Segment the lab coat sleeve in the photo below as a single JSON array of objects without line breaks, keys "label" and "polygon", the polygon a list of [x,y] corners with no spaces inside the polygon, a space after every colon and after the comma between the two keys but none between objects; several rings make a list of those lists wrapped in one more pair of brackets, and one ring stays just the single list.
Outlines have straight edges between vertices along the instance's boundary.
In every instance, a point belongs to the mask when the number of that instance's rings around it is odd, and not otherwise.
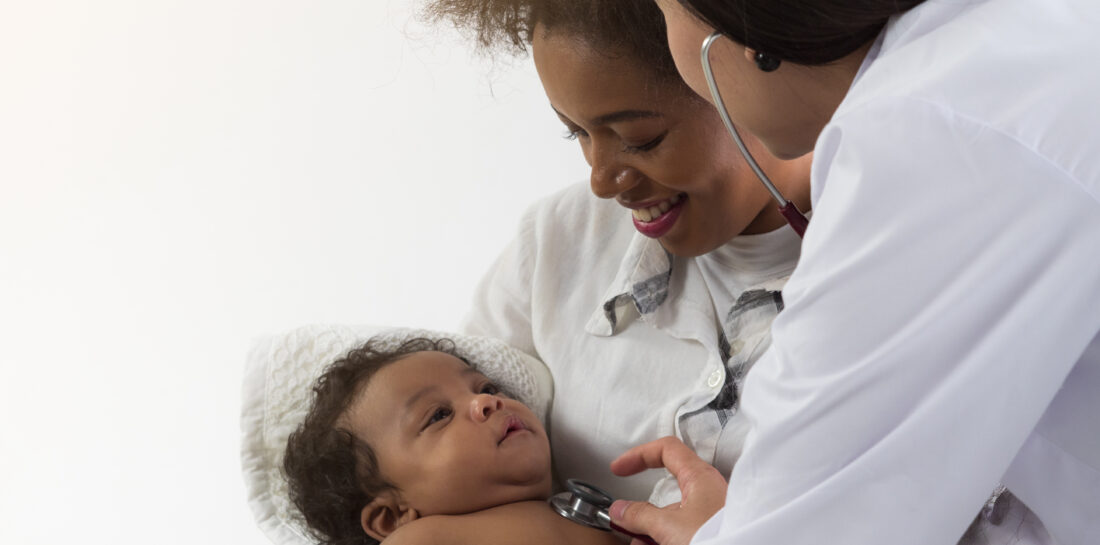
[{"label": "lab coat sleeve", "polygon": [[694,536],[698,545],[954,544],[997,484],[1100,325],[1100,208],[1095,191],[1019,139],[927,103],[909,99],[882,99],[834,120],[819,139],[815,166],[815,208],[799,266],[783,293],[788,308],[773,323],[773,346],[748,376],[741,405],[753,424],[745,452],[732,473],[725,507]]},{"label": "lab coat sleeve", "polygon": [[522,218],[518,235],[506,247],[480,281],[473,298],[471,307],[460,326],[460,330],[466,334],[496,338],[535,357],[539,357],[534,345],[532,318],[532,294],[533,270],[537,244],[535,238],[536,207],[532,207]]}]

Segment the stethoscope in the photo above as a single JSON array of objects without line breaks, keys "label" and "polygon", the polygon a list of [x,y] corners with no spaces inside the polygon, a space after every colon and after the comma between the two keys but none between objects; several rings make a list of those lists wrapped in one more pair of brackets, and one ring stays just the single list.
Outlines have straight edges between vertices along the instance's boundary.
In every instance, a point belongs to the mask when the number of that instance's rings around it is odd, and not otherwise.
[{"label": "stethoscope", "polygon": [[572,521],[589,527],[606,531],[615,531],[639,540],[650,545],[658,545],[653,539],[648,536],[632,533],[611,522],[609,508],[613,502],[611,496],[599,488],[575,479],[568,479],[566,483],[567,491],[560,492],[549,499],[549,503],[558,514]]},{"label": "stethoscope", "polygon": [[786,199],[763,171],[747,148],[731,120],[721,97],[709,60],[709,51],[713,43],[723,35],[719,32],[714,32],[705,39],[701,48],[701,60],[706,81],[715,106],[726,128],[738,147],[743,156],[756,175],[768,190],[779,205],[780,212],[795,232],[802,237],[808,224],[808,219],[801,213],[793,202]]}]

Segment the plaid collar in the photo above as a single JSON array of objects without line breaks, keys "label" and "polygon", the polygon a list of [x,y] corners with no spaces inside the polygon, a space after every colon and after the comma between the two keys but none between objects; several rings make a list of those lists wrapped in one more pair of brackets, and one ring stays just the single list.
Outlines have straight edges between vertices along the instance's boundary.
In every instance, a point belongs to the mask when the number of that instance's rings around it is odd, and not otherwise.
[{"label": "plaid collar", "polygon": [[586,325],[586,332],[600,336],[610,336],[632,319],[654,313],[667,298],[674,257],[663,248],[657,240],[635,233],[615,277]]}]

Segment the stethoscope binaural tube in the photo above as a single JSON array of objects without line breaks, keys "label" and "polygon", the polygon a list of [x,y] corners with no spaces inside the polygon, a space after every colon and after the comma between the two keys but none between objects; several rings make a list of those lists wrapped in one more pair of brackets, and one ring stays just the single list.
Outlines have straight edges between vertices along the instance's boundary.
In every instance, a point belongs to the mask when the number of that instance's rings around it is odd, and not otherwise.
[{"label": "stethoscope binaural tube", "polygon": [[658,545],[653,539],[647,536],[630,532],[611,522],[609,508],[614,501],[606,492],[594,486],[575,479],[568,479],[566,483],[567,491],[559,493],[549,499],[550,505],[557,513],[573,522],[597,529],[607,531],[613,530],[651,545]]},{"label": "stethoscope binaural tube", "polygon": [[801,213],[793,202],[786,199],[763,171],[747,148],[730,118],[721,96],[713,74],[709,58],[709,52],[712,44],[723,35],[716,31],[707,37],[703,42],[701,49],[701,61],[706,81],[715,106],[727,130],[735,142],[746,161],[760,180],[778,203],[780,212],[799,237],[803,236],[809,220]]}]

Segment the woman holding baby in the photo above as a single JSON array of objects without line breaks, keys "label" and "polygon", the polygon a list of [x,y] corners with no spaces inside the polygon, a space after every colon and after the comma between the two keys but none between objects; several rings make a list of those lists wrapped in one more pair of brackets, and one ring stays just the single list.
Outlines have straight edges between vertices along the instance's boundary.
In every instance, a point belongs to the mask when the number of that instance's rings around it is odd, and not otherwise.
[{"label": "woman holding baby", "polygon": [[[531,53],[548,98],[547,115],[557,115],[591,167],[590,183],[571,187],[535,204],[523,218],[516,240],[506,249],[480,285],[462,333],[497,338],[543,361],[553,375],[554,399],[548,420],[548,445],[557,481],[576,478],[602,486],[616,497],[646,499],[663,506],[680,502],[680,488],[673,476],[655,471],[624,478],[612,474],[609,463],[631,447],[665,436],[677,436],[701,458],[727,475],[738,457],[748,425],[739,409],[739,390],[746,374],[770,343],[769,324],[784,305],[780,290],[797,262],[801,243],[755,178],[710,105],[682,81],[669,52],[662,15],[654,3],[579,0],[442,0],[429,3],[436,17],[473,32],[485,48],[508,48]],[[552,514],[551,528],[564,521],[541,503],[532,517],[513,524],[532,496],[526,492],[507,497],[500,507],[477,515],[424,521],[426,515],[455,513],[413,495],[420,483],[447,488],[468,502],[484,487],[446,487],[411,471],[394,478],[410,459],[426,459],[447,467],[446,475],[470,473],[474,464],[444,463],[454,457],[418,455],[412,446],[386,446],[407,431],[409,445],[444,436],[483,417],[490,398],[456,380],[448,413],[416,419],[412,431],[357,429],[356,422],[401,422],[387,412],[407,402],[374,403],[384,395],[354,394],[358,387],[385,393],[433,387],[447,373],[408,373],[409,380],[429,381],[406,389],[404,370],[416,363],[411,356],[385,367],[374,380],[321,381],[325,384],[349,384],[347,391],[323,397],[336,409],[315,418],[321,447],[332,425],[342,426],[375,453],[357,468],[358,482],[377,472],[393,486],[375,486],[366,497],[358,494],[361,484],[349,484],[348,510],[361,512],[361,521],[336,514],[324,493],[298,505],[303,513],[315,507],[310,526],[322,528],[332,516],[340,519],[324,532],[332,543],[359,542],[365,533],[376,540],[414,540],[423,533],[474,536],[491,543],[500,530],[542,523],[541,515]],[[808,211],[810,156],[780,162],[750,138],[749,145],[786,195]],[[300,490],[324,489],[342,473],[313,468],[313,460],[327,458],[300,444],[289,449],[287,469]],[[373,418],[359,418],[345,411],[361,402]],[[465,531],[473,526],[496,528],[492,533]],[[544,495],[539,481],[529,489]]]},{"label": "woman holding baby", "polygon": [[[738,409],[739,385],[769,342],[768,325],[783,306],[780,290],[799,258],[800,239],[787,225],[727,135],[714,109],[680,80],[669,52],[659,9],[649,2],[534,1],[492,2],[478,0],[433,2],[437,15],[473,31],[486,47],[529,49],[548,97],[547,115],[559,117],[569,138],[575,138],[591,169],[590,184],[573,186],[534,205],[523,218],[518,235],[483,280],[463,329],[468,333],[499,338],[539,358],[551,369],[556,393],[550,420],[553,457],[559,478],[577,478],[606,488],[615,497],[646,499],[663,506],[679,501],[679,488],[671,477],[654,471],[623,479],[612,474],[608,464],[631,446],[674,434],[727,475],[737,458],[748,426]],[[754,142],[750,144],[786,194],[808,209],[810,156],[786,162],[770,157]]]},{"label": "woman holding baby", "polygon": [[[1100,10],[1084,0],[1061,0],[1038,14],[1022,0],[938,1],[661,0],[654,3],[593,0],[432,0],[431,14],[473,32],[485,48],[512,48],[532,55],[554,114],[578,143],[593,172],[588,187],[572,187],[535,204],[479,289],[464,332],[499,338],[544,361],[553,375],[555,394],[547,431],[556,477],[589,480],[619,497],[650,501],[615,503],[613,522],[665,544],[883,543],[1092,543],[1100,541],[1100,447],[1090,415],[1100,414],[1095,388],[1100,387],[1100,259],[1100,163],[1095,156],[1100,114],[1090,101],[1100,89],[1100,71],[1076,63],[1074,52],[1100,49],[1091,27],[1100,24]],[[726,106],[762,167],[787,197],[813,217],[804,248],[726,134],[703,74],[698,47],[718,31],[709,60]],[[1023,501],[989,498],[1001,482]]]},{"label": "woman holding baby", "polygon": [[[661,71],[668,65],[643,39],[660,31],[629,32],[645,2],[436,2],[440,12],[478,30],[482,43],[529,44],[553,110],[578,140],[592,169],[592,192],[632,210],[631,221],[611,203],[566,191],[532,208],[519,235],[483,283],[467,330],[504,338],[547,361],[557,384],[551,436],[560,475],[596,481],[623,497],[649,496],[659,507],[620,503],[612,513],[619,524],[672,543],[783,543],[956,542],[1001,481],[1041,517],[1048,528],[1016,501],[1018,524],[1007,535],[1027,543],[1088,543],[1100,538],[1100,450],[1081,415],[1100,412],[1091,390],[1100,384],[1099,260],[1094,257],[1100,230],[1096,108],[1090,106],[1100,75],[1076,62],[1073,52],[1097,49],[1088,23],[1100,21],[1092,3],[1065,0],[1037,15],[1016,0],[973,2],[795,2],[661,0],[675,64],[695,95]],[[709,97],[698,48],[716,28],[721,33],[710,58],[732,120],[757,139],[750,143],[766,171],[800,208],[815,210],[801,264],[781,296],[778,292],[798,257],[798,240],[786,230],[700,96]],[[663,465],[681,476],[682,503],[670,479],[617,482],[602,469],[619,451],[662,435],[677,435],[699,459],[686,455],[676,442],[647,443],[616,463],[620,474]],[[770,344],[768,321],[785,306],[774,327],[775,342],[741,390],[747,371]],[[601,12],[627,26],[584,32]],[[730,475],[731,486],[696,469],[705,462]],[[991,519],[981,538],[1000,543],[996,520]]]}]

